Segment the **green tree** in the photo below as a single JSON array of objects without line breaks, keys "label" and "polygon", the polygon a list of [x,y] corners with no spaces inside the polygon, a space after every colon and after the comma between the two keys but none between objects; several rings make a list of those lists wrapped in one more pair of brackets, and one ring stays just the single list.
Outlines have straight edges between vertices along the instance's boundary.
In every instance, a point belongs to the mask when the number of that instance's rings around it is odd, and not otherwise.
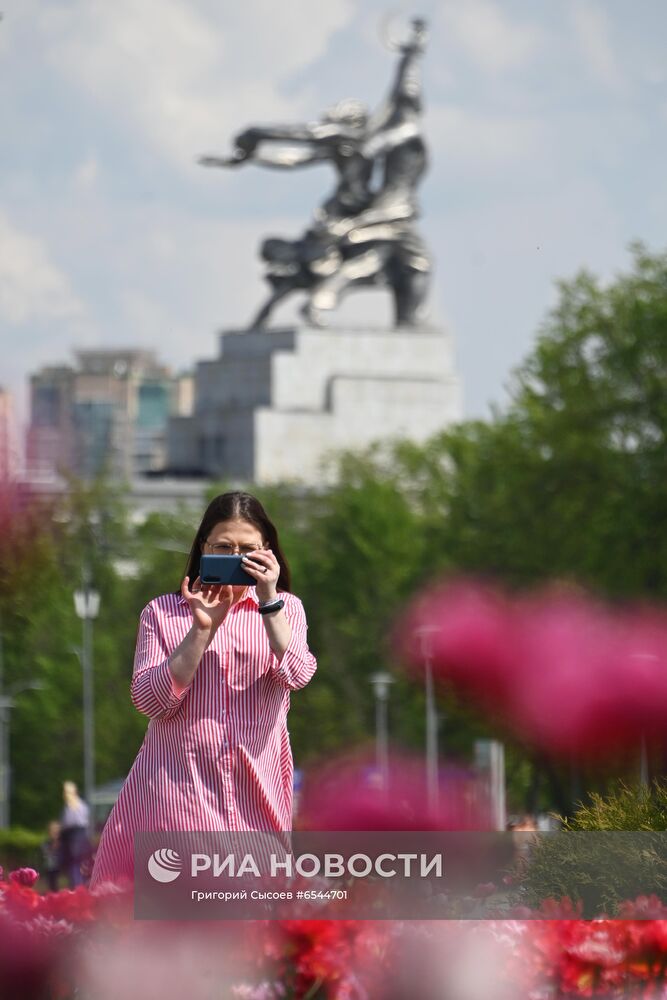
[{"label": "green tree", "polygon": [[0,541],[0,611],[4,641],[5,683],[10,686],[38,683],[40,688],[27,690],[17,698],[11,717],[12,815],[14,822],[39,827],[59,814],[62,804],[62,781],[69,778],[82,786],[83,762],[82,676],[80,663],[81,623],[75,614],[73,594],[81,586],[85,566],[101,598],[101,611],[94,628],[94,673],[97,773],[99,781],[118,776],[118,763],[128,758],[128,746],[136,740],[137,729],[131,714],[117,708],[127,700],[129,653],[125,629],[131,597],[122,586],[113,568],[113,560],[128,544],[128,523],[120,492],[101,480],[85,487],[72,481],[62,503],[45,503],[30,497],[7,512]]},{"label": "green tree", "polygon": [[496,576],[519,586],[547,578],[572,578],[615,596],[667,596],[667,392],[667,254],[650,255],[638,245],[634,248],[633,271],[605,287],[585,272],[560,285],[560,299],[541,328],[534,350],[513,376],[509,406],[490,421],[467,422],[436,436],[423,447],[403,443],[396,448],[393,463],[396,474],[421,510],[445,560],[457,568]]}]

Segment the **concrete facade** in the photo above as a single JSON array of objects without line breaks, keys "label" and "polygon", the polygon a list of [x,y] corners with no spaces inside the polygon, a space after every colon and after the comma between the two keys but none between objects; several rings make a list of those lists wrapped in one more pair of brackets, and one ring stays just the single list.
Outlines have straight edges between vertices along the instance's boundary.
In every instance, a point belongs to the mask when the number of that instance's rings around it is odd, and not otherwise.
[{"label": "concrete facade", "polygon": [[443,329],[431,327],[403,330],[341,328],[322,330],[296,326],[266,331],[227,331],[220,334],[218,359],[198,363],[195,375],[194,416],[170,421],[168,446],[170,471],[181,473],[195,471],[208,476],[245,480],[265,484],[283,481],[315,485],[323,480],[322,461],[335,450],[363,448],[376,441],[402,437],[419,442],[462,417],[461,385],[455,371],[452,340]]}]

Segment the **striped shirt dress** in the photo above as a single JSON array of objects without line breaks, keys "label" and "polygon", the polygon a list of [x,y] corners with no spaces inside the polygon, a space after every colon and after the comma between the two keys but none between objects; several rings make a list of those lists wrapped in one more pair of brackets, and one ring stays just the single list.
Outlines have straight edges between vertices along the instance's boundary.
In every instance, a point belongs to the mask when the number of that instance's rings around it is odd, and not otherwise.
[{"label": "striped shirt dress", "polygon": [[141,613],[130,694],[134,706],[150,719],[143,742],[103,830],[91,876],[90,889],[106,882],[134,878],[134,835],[136,831],[289,831],[292,824],[293,763],[287,723],[291,691],[304,687],[316,670],[316,661],[307,644],[307,625],[302,603],[293,593],[280,592],[292,631],[290,642],[280,661],[270,649],[254,586],[248,588],[243,599],[230,610],[204,654],[189,686],[180,692],[174,685],[168,663],[170,655],[193,626],[190,607],[180,594],[166,594],[151,601]]}]

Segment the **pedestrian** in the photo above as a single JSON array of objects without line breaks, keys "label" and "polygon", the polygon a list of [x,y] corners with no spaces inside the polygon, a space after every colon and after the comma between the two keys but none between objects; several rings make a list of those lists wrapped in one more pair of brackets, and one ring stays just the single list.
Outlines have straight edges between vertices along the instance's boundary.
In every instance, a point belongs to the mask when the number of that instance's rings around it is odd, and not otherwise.
[{"label": "pedestrian", "polygon": [[49,891],[57,891],[60,868],[61,843],[60,838],[60,824],[56,819],[49,822],[47,829],[47,838],[42,842],[41,847],[42,856],[43,860],[42,871],[46,878]]},{"label": "pedestrian", "polygon": [[[290,692],[303,687],[313,675],[317,663],[307,644],[307,626],[303,605],[291,591],[290,572],[275,527],[260,502],[247,492],[231,491],[216,497],[209,505],[196,532],[180,592],[164,594],[150,601],[140,616],[131,688],[132,703],[150,719],[145,737],[101,835],[90,884],[134,878],[133,850],[136,831],[290,831],[292,826],[293,762],[287,725]],[[203,585],[200,576],[201,555],[241,554],[245,572],[255,581],[255,585]]]},{"label": "pedestrian", "polygon": [[76,784],[71,781],[64,781],[63,786],[64,805],[60,821],[60,841],[61,845],[60,860],[60,868],[66,875],[71,889],[83,884],[85,879],[80,866],[91,856],[92,849],[89,837],[89,809],[84,800],[80,798]]},{"label": "pedestrian", "polygon": [[508,822],[506,827],[507,831],[512,833],[512,839],[514,851],[514,863],[518,871],[524,871],[529,864],[538,839],[536,835],[538,828],[536,819],[533,815],[527,814],[513,818]]}]

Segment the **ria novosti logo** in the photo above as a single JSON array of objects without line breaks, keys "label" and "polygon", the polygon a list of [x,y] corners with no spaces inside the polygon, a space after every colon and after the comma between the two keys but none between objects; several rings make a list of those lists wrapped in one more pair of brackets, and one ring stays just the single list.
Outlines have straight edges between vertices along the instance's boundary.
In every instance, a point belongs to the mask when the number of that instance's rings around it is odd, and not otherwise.
[{"label": "ria novosti logo", "polygon": [[164,883],[172,882],[180,875],[183,863],[179,854],[175,851],[167,848],[157,850],[149,857],[148,864],[148,870],[153,879],[159,882]]}]

